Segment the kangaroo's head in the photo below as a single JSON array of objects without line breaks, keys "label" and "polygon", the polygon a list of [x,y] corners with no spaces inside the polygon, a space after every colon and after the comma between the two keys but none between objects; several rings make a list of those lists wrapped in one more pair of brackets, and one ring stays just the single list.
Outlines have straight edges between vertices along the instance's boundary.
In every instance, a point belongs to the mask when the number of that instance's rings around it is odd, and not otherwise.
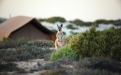
[{"label": "kangaroo's head", "polygon": [[57,40],[62,40],[63,38],[62,26],[63,26],[61,23],[60,27],[57,23],[58,31],[56,35],[56,37],[59,39]]},{"label": "kangaroo's head", "polygon": [[59,32],[63,30],[62,29],[63,24],[60,25],[60,27],[57,23],[58,30]]}]

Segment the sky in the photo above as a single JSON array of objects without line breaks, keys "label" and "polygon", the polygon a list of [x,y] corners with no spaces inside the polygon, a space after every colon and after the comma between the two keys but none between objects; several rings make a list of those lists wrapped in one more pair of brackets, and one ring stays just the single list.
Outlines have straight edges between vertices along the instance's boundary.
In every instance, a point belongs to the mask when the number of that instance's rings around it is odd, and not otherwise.
[{"label": "sky", "polygon": [[9,18],[11,14],[11,17],[23,15],[24,16],[28,16],[38,18],[47,18],[51,17],[56,16],[64,17],[66,20],[70,20],[79,19],[85,21],[94,21],[98,19],[102,19],[111,20],[121,19],[121,0],[0,0],[0,17],[7,18]]}]

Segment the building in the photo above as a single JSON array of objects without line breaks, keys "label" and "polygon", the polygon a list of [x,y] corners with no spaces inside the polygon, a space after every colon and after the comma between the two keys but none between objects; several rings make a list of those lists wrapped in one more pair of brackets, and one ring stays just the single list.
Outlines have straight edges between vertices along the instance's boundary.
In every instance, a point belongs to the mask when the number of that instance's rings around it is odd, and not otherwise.
[{"label": "building", "polygon": [[42,40],[50,40],[54,41],[56,38],[56,34],[45,27],[39,23],[37,19],[29,17],[23,16],[16,16],[18,17],[13,17],[8,19],[4,22],[0,24],[0,40],[3,40],[5,38],[17,39],[23,37],[29,40],[39,40],[37,39]]}]

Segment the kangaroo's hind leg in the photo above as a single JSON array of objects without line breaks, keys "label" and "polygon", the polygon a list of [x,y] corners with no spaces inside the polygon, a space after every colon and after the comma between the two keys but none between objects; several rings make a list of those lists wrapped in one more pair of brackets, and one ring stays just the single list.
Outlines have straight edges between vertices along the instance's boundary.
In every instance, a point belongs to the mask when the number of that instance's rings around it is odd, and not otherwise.
[{"label": "kangaroo's hind leg", "polygon": [[56,41],[55,42],[55,49],[58,49],[58,45]]}]

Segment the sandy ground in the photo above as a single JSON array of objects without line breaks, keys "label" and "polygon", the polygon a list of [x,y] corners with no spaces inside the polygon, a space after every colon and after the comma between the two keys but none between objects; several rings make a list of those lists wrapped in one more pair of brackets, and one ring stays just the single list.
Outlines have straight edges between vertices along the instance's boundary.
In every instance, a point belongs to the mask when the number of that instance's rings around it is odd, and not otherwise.
[{"label": "sandy ground", "polygon": [[42,71],[35,71],[31,73],[31,70],[37,70],[39,68],[38,63],[40,63],[42,65],[46,64],[46,63],[51,61],[46,61],[43,59],[36,59],[32,60],[26,61],[12,62],[16,64],[17,64],[18,68],[22,68],[23,69],[28,73],[24,73],[18,74],[15,72],[9,72],[9,75],[40,75],[40,73],[44,72]]},{"label": "sandy ground", "polygon": [[14,73],[10,73],[7,75],[40,75],[41,72],[37,71],[39,72],[27,73],[18,74]]}]

